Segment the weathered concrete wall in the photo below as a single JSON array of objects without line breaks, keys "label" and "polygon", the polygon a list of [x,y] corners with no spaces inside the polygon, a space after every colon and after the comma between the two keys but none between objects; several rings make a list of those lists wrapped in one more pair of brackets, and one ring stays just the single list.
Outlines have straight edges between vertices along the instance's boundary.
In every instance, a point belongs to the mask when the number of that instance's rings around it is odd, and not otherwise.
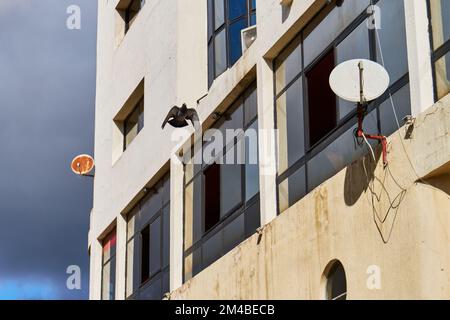
[{"label": "weathered concrete wall", "polygon": [[[450,228],[449,162],[450,158],[450,96],[415,119],[415,126],[409,141],[403,138],[408,127],[403,128],[389,139],[389,165],[385,170],[379,160],[376,168],[369,156],[354,163],[326,182],[266,226],[260,239],[256,234],[171,294],[173,299],[320,299],[324,297],[323,271],[331,260],[338,259],[343,263],[347,277],[348,299],[450,299],[450,240],[448,236]],[[373,265],[380,267],[381,275],[381,290],[369,290],[367,286],[367,268]],[[431,181],[416,182],[421,178],[434,171],[438,172]],[[414,169],[409,162],[410,156]]]}]

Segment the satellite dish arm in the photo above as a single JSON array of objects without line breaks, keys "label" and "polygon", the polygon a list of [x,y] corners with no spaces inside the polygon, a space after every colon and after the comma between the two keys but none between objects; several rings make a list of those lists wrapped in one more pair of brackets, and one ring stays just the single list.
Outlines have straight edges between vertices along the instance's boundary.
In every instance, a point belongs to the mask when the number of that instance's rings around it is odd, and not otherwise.
[{"label": "satellite dish arm", "polygon": [[[368,108],[368,101],[372,101],[380,97],[389,87],[389,76],[386,70],[380,65],[372,61],[364,59],[354,59],[341,64],[334,69],[330,76],[330,85],[332,89],[339,97],[352,102],[357,103],[357,113],[358,127],[355,134],[359,138],[366,140],[376,140],[382,144],[383,162],[386,167],[387,163],[387,138],[380,134],[368,134],[364,132],[363,125],[364,119],[367,114]],[[355,76],[356,68],[358,69],[359,80]],[[366,72],[367,79],[363,73]],[[359,84],[359,94],[357,90]],[[367,87],[365,83],[366,79]]]},{"label": "satellite dish arm", "polygon": [[366,100],[364,94],[364,65],[363,61],[360,61],[358,65],[359,69],[360,90],[360,103],[361,105],[365,105],[366,104]]},{"label": "satellite dish arm", "polygon": [[95,178],[95,175],[93,174],[83,174],[80,176],[84,177]]},{"label": "satellite dish arm", "polygon": [[364,93],[364,64],[362,60],[358,64],[359,69],[360,91],[360,101],[357,106],[358,120],[358,128],[356,133],[357,137],[362,138],[379,141],[382,145],[382,149],[383,165],[387,166],[388,163],[387,158],[387,139],[385,136],[381,135],[368,134],[364,132],[363,127],[363,123],[367,110],[367,102]]}]

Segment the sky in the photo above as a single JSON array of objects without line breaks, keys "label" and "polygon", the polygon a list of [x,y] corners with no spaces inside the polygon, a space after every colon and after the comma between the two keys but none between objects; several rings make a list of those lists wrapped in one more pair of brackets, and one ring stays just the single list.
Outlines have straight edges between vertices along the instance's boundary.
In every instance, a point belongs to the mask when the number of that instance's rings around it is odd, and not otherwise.
[{"label": "sky", "polygon": [[[89,215],[92,204],[92,179],[77,177],[70,170],[70,164],[75,155],[83,153],[93,154],[94,132],[97,7],[97,0],[0,0],[0,220],[0,299],[88,299],[89,259],[87,249],[87,237],[89,226]],[[66,285],[67,268],[72,265],[79,266],[81,271],[81,290],[69,290]],[[69,17],[67,9],[71,4],[80,7],[80,29],[69,30],[65,22]]]}]

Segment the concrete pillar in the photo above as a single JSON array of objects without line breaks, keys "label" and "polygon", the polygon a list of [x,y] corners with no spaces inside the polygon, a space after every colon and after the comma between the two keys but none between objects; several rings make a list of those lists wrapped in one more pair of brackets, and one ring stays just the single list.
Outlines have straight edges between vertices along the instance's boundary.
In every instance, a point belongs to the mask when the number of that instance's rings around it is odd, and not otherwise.
[{"label": "concrete pillar", "polygon": [[276,142],[274,114],[274,107],[273,103],[274,99],[272,63],[262,58],[258,61],[257,68],[257,85],[258,107],[258,120],[260,132],[259,139],[260,196],[261,210],[261,227],[270,222],[277,216],[276,173]]},{"label": "concrete pillar", "polygon": [[182,285],[183,275],[183,214],[184,205],[183,201],[184,197],[184,169],[182,164],[178,157],[173,154],[171,158],[170,175],[170,200],[171,198],[170,207],[170,290],[172,291],[178,288]]},{"label": "concrete pillar", "polygon": [[427,5],[425,0],[408,0],[404,2],[405,6],[406,28],[409,68],[411,96],[411,103],[412,115],[416,116],[430,107],[434,104],[433,75],[432,72],[430,39],[429,30],[429,21],[427,11]]},{"label": "concrete pillar", "polygon": [[101,300],[101,286],[102,264],[102,247],[99,241],[93,239],[90,250],[90,297],[89,295],[90,300]]},{"label": "concrete pillar", "polygon": [[124,300],[125,298],[126,268],[126,246],[127,224],[125,218],[120,214],[117,218],[116,229],[116,278],[115,299],[118,300]]}]

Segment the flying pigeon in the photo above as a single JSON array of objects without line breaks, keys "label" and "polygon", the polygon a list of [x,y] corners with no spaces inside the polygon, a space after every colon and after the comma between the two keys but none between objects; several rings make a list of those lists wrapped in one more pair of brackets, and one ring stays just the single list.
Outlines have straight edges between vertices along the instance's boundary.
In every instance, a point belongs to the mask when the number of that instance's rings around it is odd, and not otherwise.
[{"label": "flying pigeon", "polygon": [[188,120],[191,122],[195,129],[197,129],[199,122],[199,118],[197,113],[195,109],[191,108],[187,108],[186,104],[183,104],[181,108],[174,106],[169,112],[167,116],[162,125],[162,129],[164,129],[165,125],[168,123],[176,128],[181,128],[189,125],[187,121]]}]

